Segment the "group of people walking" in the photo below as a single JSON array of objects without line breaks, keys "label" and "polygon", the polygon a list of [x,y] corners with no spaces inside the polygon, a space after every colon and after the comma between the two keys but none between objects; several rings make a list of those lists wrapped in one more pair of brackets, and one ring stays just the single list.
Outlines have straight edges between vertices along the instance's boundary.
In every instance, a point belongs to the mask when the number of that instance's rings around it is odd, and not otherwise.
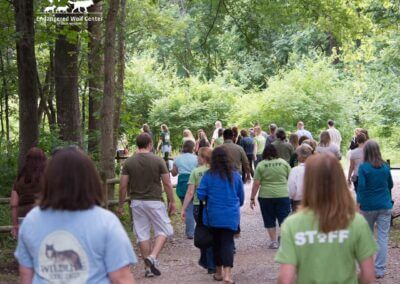
[{"label": "group of people walking", "polygon": [[[347,181],[340,163],[342,138],[333,121],[329,119],[327,130],[322,132],[318,143],[300,120],[297,124],[297,130],[287,137],[286,131],[275,124],[270,124],[266,133],[258,122],[251,129],[222,128],[222,123],[217,121],[210,142],[204,130],[200,129],[196,140],[188,128],[183,131],[181,151],[170,166],[172,143],[167,125],[162,125],[160,138],[155,150],[162,150],[162,158],[154,154],[154,136],[148,125],[144,125],[141,134],[136,137],[136,153],[125,161],[120,179],[118,214],[124,214],[124,205],[129,196],[134,230],[144,264],[144,277],[160,276],[159,256],[166,242],[174,233],[170,218],[177,208],[175,195],[182,203],[181,216],[185,223],[186,238],[197,240],[202,225],[203,231],[212,241],[200,247],[199,265],[205,268],[215,281],[234,283],[232,269],[234,265],[235,238],[240,236],[240,208],[244,203],[244,185],[253,180],[249,202],[252,209],[259,206],[269,242],[268,249],[278,249],[275,260],[280,264],[278,283],[321,283],[334,282],[341,283],[370,282],[385,275],[386,258],[392,206],[391,193],[393,183],[389,167],[382,158],[378,143],[368,138],[368,131],[357,129],[350,148],[350,165]],[[35,148],[28,153],[25,165],[19,173],[12,192],[13,235],[19,235],[15,255],[20,265],[21,276],[27,283],[69,279],[82,283],[105,283],[110,280],[119,283],[133,283],[134,279],[128,266],[137,263],[137,258],[127,235],[116,216],[100,207],[103,202],[100,181],[93,163],[88,156],[75,146],[55,150],[49,162],[41,149]],[[171,176],[177,176],[176,193],[171,182]],[[352,183],[357,196],[355,200],[348,188]],[[372,233],[377,226],[377,247]],[[357,277],[355,262],[359,263],[360,273]],[[155,233],[152,242],[151,229]]]}]

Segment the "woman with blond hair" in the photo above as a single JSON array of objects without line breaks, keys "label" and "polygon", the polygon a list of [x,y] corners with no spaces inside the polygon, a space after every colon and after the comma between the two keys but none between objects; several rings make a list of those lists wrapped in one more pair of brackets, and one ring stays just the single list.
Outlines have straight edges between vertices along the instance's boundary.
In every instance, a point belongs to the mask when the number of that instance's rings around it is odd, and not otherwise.
[{"label": "woman with blond hair", "polygon": [[368,223],[373,233],[376,224],[377,232],[377,240],[379,248],[375,261],[376,278],[383,278],[385,273],[387,254],[387,249],[389,237],[391,217],[391,212],[393,205],[391,197],[391,190],[393,187],[393,182],[389,166],[382,158],[378,143],[372,140],[368,140],[363,147],[364,156],[363,154],[364,162],[359,166],[358,173],[357,201],[360,205],[361,211]]},{"label": "woman with blond hair", "polygon": [[183,132],[182,144],[183,144],[187,141],[193,141],[191,142],[196,143],[196,141],[192,133],[189,129],[185,129]]},{"label": "woman with blond hair", "polygon": [[163,158],[165,161],[168,169],[170,169],[169,162],[169,154],[171,153],[172,149],[170,139],[170,133],[167,125],[166,124],[162,124],[161,127],[161,132],[159,141],[157,147],[157,151],[159,151],[161,150],[163,157]]},{"label": "woman with blond hair", "polygon": [[331,139],[330,135],[328,131],[322,131],[320,135],[320,141],[317,147],[316,146],[316,151],[317,153],[321,153],[330,152],[336,156],[339,161],[341,158],[340,147],[333,143],[331,143]]},{"label": "woman with blond hair", "polygon": [[[295,214],[287,218],[282,226],[281,239],[281,246],[275,259],[280,265],[278,283],[358,283],[371,283],[374,279],[373,257],[376,251],[377,247],[366,221],[361,214],[356,213],[356,205],[347,186],[343,170],[338,160],[331,153],[324,153],[307,158],[305,165],[304,192],[300,210]],[[356,261],[359,265],[360,271],[357,280],[357,272]]]}]

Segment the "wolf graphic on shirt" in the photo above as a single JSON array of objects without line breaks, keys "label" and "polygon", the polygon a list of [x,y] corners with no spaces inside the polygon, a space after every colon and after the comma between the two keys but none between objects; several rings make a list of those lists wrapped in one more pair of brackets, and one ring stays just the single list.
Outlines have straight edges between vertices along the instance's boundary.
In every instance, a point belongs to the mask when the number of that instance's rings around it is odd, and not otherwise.
[{"label": "wolf graphic on shirt", "polygon": [[39,252],[38,273],[46,283],[63,284],[75,284],[86,283],[89,277],[90,266],[88,255],[83,244],[71,232],[60,230],[51,233],[44,238],[41,242]]},{"label": "wolf graphic on shirt", "polygon": [[74,268],[76,270],[82,270],[83,267],[79,256],[75,251],[71,250],[61,251],[57,251],[54,249],[54,245],[46,245],[46,251],[45,253],[48,258],[54,260],[55,263],[61,263],[66,261],[70,263]]}]

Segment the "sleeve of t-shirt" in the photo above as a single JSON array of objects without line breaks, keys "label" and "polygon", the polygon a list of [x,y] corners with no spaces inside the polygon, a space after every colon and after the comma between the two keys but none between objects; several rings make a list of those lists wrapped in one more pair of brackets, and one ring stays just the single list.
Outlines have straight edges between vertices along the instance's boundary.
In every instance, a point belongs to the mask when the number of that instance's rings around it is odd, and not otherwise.
[{"label": "sleeve of t-shirt", "polygon": [[355,243],[355,255],[358,262],[361,262],[369,257],[374,255],[378,248],[373,236],[372,232],[369,226],[364,218],[360,216],[360,217],[357,223],[355,228],[353,229],[357,230],[357,239]]},{"label": "sleeve of t-shirt", "polygon": [[284,222],[282,225],[281,230],[281,241],[279,249],[275,257],[275,261],[282,264],[286,264],[297,265],[297,261],[298,263],[295,247],[295,245],[293,241],[293,237],[288,222]]},{"label": "sleeve of t-shirt", "polygon": [[160,158],[159,161],[159,166],[160,172],[161,174],[165,174],[169,173],[169,171],[166,165],[165,161]]},{"label": "sleeve of t-shirt", "polygon": [[107,238],[105,244],[105,255],[104,260],[106,268],[107,273],[113,272],[118,270],[128,265],[137,263],[137,258],[132,246],[131,242],[126,232],[117,218],[114,214],[111,218],[112,219],[107,227]]},{"label": "sleeve of t-shirt", "polygon": [[200,184],[196,191],[199,200],[204,201],[206,199],[207,195],[208,180],[208,176],[207,174],[203,176],[200,182]]},{"label": "sleeve of t-shirt", "polygon": [[193,170],[190,175],[188,182],[188,184],[195,185],[196,183],[196,170]]},{"label": "sleeve of t-shirt", "polygon": [[26,227],[26,223],[27,219],[21,226],[19,231],[18,242],[16,250],[14,254],[15,257],[20,265],[29,268],[33,268],[34,265],[33,258],[29,252],[28,247],[27,247],[25,238],[27,233],[25,227]]}]

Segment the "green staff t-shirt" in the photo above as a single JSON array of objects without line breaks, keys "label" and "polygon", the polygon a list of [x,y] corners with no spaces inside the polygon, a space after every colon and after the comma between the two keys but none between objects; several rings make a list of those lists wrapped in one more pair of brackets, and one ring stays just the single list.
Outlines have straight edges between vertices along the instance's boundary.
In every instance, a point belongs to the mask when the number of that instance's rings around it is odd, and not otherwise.
[{"label": "green staff t-shirt", "polygon": [[281,228],[281,245],[275,258],[275,261],[282,264],[289,264],[297,266],[297,283],[322,283],[326,284],[335,283],[358,283],[356,267],[356,261],[361,262],[370,257],[377,251],[377,247],[370,229],[363,216],[357,213],[347,229],[340,230],[327,233],[322,233],[318,231],[318,223],[312,211],[300,211],[300,212],[288,217],[284,222]]},{"label": "green staff t-shirt", "polygon": [[197,188],[199,185],[202,177],[209,168],[207,166],[203,165],[196,168],[191,172],[188,183],[190,185],[194,185],[195,187],[195,191],[194,195],[193,202],[194,205],[198,205],[200,204],[197,196]]},{"label": "green staff t-shirt", "polygon": [[291,169],[289,164],[285,160],[278,158],[279,159],[268,160],[264,160],[260,162],[257,166],[255,174],[254,179],[260,182],[261,186],[259,192],[259,198],[277,198],[288,197],[288,177]]}]

